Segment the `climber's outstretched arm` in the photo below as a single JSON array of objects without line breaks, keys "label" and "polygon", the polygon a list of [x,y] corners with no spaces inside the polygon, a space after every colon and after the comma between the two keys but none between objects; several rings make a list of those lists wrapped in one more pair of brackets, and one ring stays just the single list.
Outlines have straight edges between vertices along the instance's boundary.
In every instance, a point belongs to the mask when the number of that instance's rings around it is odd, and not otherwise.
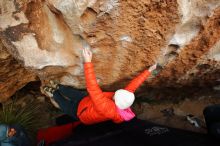
[{"label": "climber's outstretched arm", "polygon": [[125,90],[127,90],[133,93],[134,93],[137,88],[148,78],[152,71],[156,69],[157,65],[158,64],[155,64],[151,66],[151,68],[150,66],[148,70],[145,70],[130,82],[125,88]]}]

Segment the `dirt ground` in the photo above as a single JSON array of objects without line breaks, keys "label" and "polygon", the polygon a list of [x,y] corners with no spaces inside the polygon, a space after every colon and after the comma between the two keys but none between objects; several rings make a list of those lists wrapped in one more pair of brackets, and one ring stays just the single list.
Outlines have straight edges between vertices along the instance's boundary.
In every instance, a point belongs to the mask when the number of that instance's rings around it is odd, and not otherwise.
[{"label": "dirt ground", "polygon": [[[173,89],[175,88],[157,89],[150,89],[148,95],[144,94],[136,98],[136,102],[133,109],[136,111],[138,118],[146,120],[163,125],[176,128],[197,132],[205,133],[206,131],[205,118],[204,120],[203,112],[204,108],[210,105],[216,104],[220,104],[220,90],[213,90],[213,87],[205,87],[201,88],[195,87],[184,87],[186,88]],[[200,125],[200,127],[196,127],[187,120],[187,115],[193,115],[194,119],[196,119]]]},{"label": "dirt ground", "polygon": [[[150,103],[144,103],[136,104],[135,108],[134,108],[138,114],[138,118],[146,120],[163,125],[165,125],[171,127],[182,129],[191,131],[204,133],[206,132],[205,121],[203,115],[203,110],[206,106],[214,104],[219,104],[220,102],[220,98],[210,97],[202,97],[198,99],[186,99],[177,103],[166,102],[156,103],[148,104]],[[191,115],[190,114],[194,116],[200,122],[201,126],[202,127],[197,127],[190,123],[187,119],[187,115]]]},{"label": "dirt ground", "polygon": [[[133,107],[132,107],[136,114],[138,118],[146,120],[163,125],[182,129],[197,132],[205,133],[206,131],[205,123],[203,115],[203,110],[206,106],[214,104],[220,104],[220,91],[205,90],[207,91],[201,90],[192,96],[185,94],[182,97],[175,92],[175,95],[168,94],[167,89],[165,94],[160,94],[161,97],[168,96],[163,98],[158,98],[157,93],[149,93],[150,100],[144,97],[138,97]],[[31,99],[37,100],[41,107],[42,112],[41,113],[42,118],[38,121],[46,124],[41,128],[43,128],[55,125],[55,119],[63,113],[51,105],[49,99],[40,93],[39,88],[39,83],[35,83],[28,85],[16,93],[13,97],[18,99],[19,104],[28,104],[28,101]],[[190,114],[195,116],[200,123],[200,127],[196,127],[189,122],[185,117]],[[191,98],[183,97],[185,96],[189,96]],[[152,99],[153,95],[156,98]],[[179,98],[178,101],[175,96]]]}]

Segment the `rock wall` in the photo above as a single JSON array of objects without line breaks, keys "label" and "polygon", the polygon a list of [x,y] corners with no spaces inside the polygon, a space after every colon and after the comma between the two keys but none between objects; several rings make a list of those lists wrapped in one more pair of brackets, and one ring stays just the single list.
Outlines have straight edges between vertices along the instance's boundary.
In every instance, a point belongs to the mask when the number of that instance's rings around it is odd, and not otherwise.
[{"label": "rock wall", "polygon": [[25,68],[8,53],[5,47],[4,48],[1,42],[0,43],[0,67],[1,65],[0,74],[0,102],[7,100],[7,98],[11,96],[18,90],[24,86],[28,83],[32,81],[37,80],[37,77],[34,72],[26,70]]},{"label": "rock wall", "polygon": [[[10,56],[19,62],[21,68],[26,72],[31,72],[30,74],[39,78],[44,85],[50,79],[59,79],[61,83],[73,86],[79,88],[85,88],[81,50],[84,47],[91,49],[94,55],[93,60],[97,79],[101,87],[105,90],[115,90],[119,88],[123,88],[129,81],[141,71],[147,68],[154,63],[159,63],[162,67],[162,71],[154,78],[149,79],[143,86],[139,92],[145,92],[145,87],[170,87],[195,86],[202,86],[219,84],[220,74],[220,0],[141,0],[137,1],[129,0],[6,0],[0,0],[0,37]],[[11,84],[3,85],[1,89],[8,93],[0,96],[2,101],[12,95],[19,87],[7,88]],[[23,73],[22,81],[18,82],[23,86],[28,82],[36,79],[27,76]],[[2,78],[6,74],[5,69],[0,69],[3,73]],[[10,70],[11,66],[6,66]]]}]

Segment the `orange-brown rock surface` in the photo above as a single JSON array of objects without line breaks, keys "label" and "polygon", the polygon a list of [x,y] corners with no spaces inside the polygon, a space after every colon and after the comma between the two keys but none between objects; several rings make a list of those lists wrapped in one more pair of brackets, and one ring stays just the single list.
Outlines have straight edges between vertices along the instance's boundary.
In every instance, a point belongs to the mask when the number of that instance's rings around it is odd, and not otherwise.
[{"label": "orange-brown rock surface", "polygon": [[7,52],[6,48],[2,46],[1,41],[0,43],[0,67],[1,65],[0,74],[0,102],[7,100],[7,98],[11,96],[18,90],[24,86],[28,83],[37,79],[37,76],[32,72],[27,70],[20,64]]},{"label": "orange-brown rock surface", "polygon": [[[12,82],[1,82],[1,86],[0,102],[12,95],[17,90],[30,81],[37,80],[36,77],[44,83],[52,78],[59,79],[62,84],[67,84],[79,88],[85,88],[83,72],[83,62],[80,50],[84,47],[89,47],[92,51],[94,55],[93,61],[95,65],[95,70],[98,82],[103,89],[108,90],[113,90],[124,87],[134,76],[154,63],[158,63],[163,66],[161,73],[144,84],[140,91],[143,92],[147,86],[157,87],[170,87],[215,85],[219,83],[220,75],[220,0],[140,0],[136,1],[132,0],[6,0],[0,0],[0,37],[9,54],[11,60],[10,64],[5,63],[0,70],[1,74],[1,80],[7,78]],[[13,73],[12,68],[17,74],[15,77],[7,75]],[[1,50],[0,54],[5,54]]]}]

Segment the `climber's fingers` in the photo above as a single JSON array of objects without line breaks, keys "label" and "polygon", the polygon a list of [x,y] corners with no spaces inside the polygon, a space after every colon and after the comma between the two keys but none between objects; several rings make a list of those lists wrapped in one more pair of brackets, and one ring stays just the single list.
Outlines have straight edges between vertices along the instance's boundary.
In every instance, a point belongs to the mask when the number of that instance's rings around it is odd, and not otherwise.
[{"label": "climber's fingers", "polygon": [[152,72],[154,70],[157,68],[157,64],[152,65],[151,67],[149,67],[148,71]]},{"label": "climber's fingers", "polygon": [[91,62],[92,58],[92,53],[88,48],[84,48],[83,51],[82,55],[83,53],[83,57],[85,62]]}]

